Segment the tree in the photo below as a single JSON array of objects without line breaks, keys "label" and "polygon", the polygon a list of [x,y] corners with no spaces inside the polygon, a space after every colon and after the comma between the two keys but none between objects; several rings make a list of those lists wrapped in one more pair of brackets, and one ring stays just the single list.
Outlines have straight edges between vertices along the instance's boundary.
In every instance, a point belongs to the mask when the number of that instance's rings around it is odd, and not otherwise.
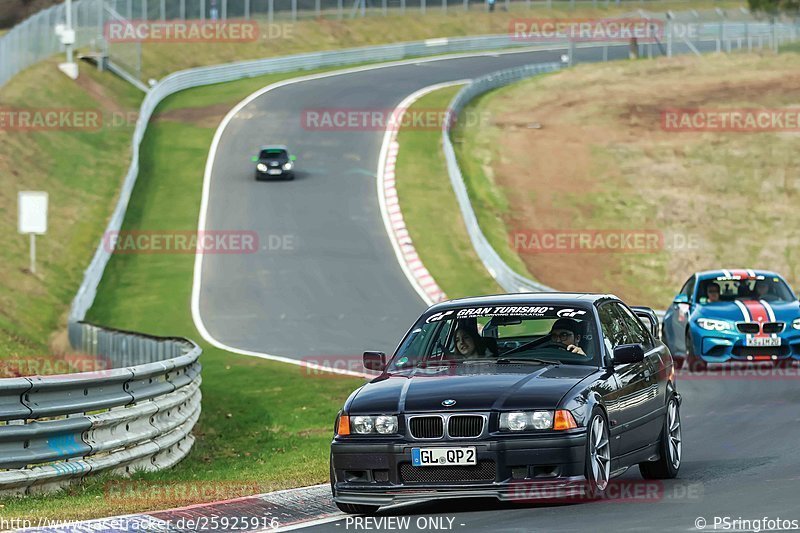
[{"label": "tree", "polygon": [[751,11],[756,12],[762,12],[774,14],[780,12],[792,12],[796,13],[800,8],[800,0],[748,0]]}]

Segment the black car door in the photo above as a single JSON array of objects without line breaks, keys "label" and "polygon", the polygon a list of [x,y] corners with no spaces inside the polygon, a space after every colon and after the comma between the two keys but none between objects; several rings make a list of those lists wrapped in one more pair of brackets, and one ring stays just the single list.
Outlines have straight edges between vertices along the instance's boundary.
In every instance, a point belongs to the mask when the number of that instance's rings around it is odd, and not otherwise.
[{"label": "black car door", "polygon": [[656,441],[663,427],[665,414],[667,374],[669,370],[668,365],[670,361],[664,345],[654,339],[650,332],[629,308],[616,302],[616,307],[629,330],[632,343],[642,345],[645,352],[645,357],[642,363],[643,380],[641,401],[644,407],[641,412],[642,418],[635,420],[632,426],[632,432],[630,440],[635,448],[640,448],[648,445]]},{"label": "black car door", "polygon": [[[637,393],[637,388],[643,379],[643,372],[639,365],[635,364],[614,366],[614,375],[617,385],[617,389],[609,398],[606,404],[609,420],[613,456],[619,456],[634,450],[634,444],[627,433],[631,425],[639,416],[639,407],[636,403]],[[603,343],[608,354],[612,357],[614,347],[631,343],[630,333],[619,313],[615,308],[615,302],[609,301],[600,305],[598,310],[603,336]]]}]

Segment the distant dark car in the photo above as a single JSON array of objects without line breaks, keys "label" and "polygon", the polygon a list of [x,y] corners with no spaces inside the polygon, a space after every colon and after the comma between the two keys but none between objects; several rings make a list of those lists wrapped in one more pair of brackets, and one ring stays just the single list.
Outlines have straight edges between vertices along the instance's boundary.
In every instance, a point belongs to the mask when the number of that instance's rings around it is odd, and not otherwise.
[{"label": "distant dark car", "polygon": [[260,149],[258,156],[252,158],[256,162],[255,179],[259,181],[269,179],[287,179],[292,180],[295,176],[294,168],[296,157],[290,154],[286,146],[278,145],[272,146],[265,146]]},{"label": "distant dark car", "polygon": [[651,309],[628,307],[612,295],[541,293],[487,296],[440,303],[428,309],[406,335],[390,362],[382,352],[365,352],[364,366],[381,374],[352,393],[337,417],[331,451],[330,482],[337,507],[350,514],[371,514],[381,506],[405,501],[459,497],[495,497],[503,501],[560,497],[600,497],[608,490],[609,480],[636,464],[644,478],[674,478],[680,467],[682,450],[680,412],[681,398],[676,389],[672,357],[657,337],[658,323]]},{"label": "distant dark car", "polygon": [[800,302],[784,279],[776,272],[748,269],[700,271],[688,279],[664,316],[663,339],[675,355],[679,366],[685,361],[691,371],[704,371],[709,363],[746,362],[770,362],[779,367],[787,367],[800,358]]}]

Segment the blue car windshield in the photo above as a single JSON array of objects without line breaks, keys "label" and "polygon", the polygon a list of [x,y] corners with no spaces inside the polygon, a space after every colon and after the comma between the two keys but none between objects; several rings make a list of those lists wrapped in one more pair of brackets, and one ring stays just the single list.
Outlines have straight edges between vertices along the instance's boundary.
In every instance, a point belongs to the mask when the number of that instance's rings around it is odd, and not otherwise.
[{"label": "blue car windshield", "polygon": [[737,300],[763,300],[769,302],[789,302],[795,299],[787,284],[781,278],[774,276],[759,276],[748,279],[738,279],[721,277],[701,280],[698,287],[698,304],[713,304],[717,302],[729,302]]},{"label": "blue car windshield", "polygon": [[446,364],[500,364],[544,361],[562,364],[597,365],[599,349],[592,311],[558,306],[494,306],[492,307],[456,309],[425,316],[419,321],[404,340],[388,368],[388,372],[400,372],[408,369]]}]

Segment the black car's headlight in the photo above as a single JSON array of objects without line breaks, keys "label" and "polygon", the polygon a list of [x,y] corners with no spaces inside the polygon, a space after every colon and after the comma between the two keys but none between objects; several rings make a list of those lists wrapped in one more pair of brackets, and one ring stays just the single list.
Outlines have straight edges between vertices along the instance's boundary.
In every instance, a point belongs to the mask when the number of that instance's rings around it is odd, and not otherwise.
[{"label": "black car's headlight", "polygon": [[521,411],[501,413],[500,418],[500,430],[515,432],[537,430],[563,430],[576,428],[577,424],[572,414],[567,410],[548,411],[547,409],[527,412]]},{"label": "black car's headlight", "polygon": [[337,428],[337,435],[349,435],[353,434],[360,435],[387,435],[396,434],[399,428],[397,416],[391,415],[377,415],[373,416],[359,415],[353,416],[341,415]]},{"label": "black car's headlight", "polygon": [[257,170],[262,172],[266,172],[267,170],[267,165],[262,163],[259,163],[257,166]]},{"label": "black car's headlight", "polygon": [[288,162],[283,165],[283,169],[286,170],[290,170],[293,168],[293,164],[292,162]]}]

